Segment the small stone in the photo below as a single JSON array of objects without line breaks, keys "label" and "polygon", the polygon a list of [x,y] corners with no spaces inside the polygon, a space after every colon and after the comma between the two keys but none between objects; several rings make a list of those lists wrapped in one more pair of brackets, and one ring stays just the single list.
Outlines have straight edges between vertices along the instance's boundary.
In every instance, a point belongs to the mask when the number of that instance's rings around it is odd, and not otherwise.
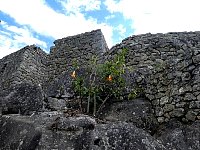
[{"label": "small stone", "polygon": [[192,91],[192,87],[188,85],[184,87],[182,87],[179,89],[179,93],[180,95],[185,93],[186,92],[191,92]]},{"label": "small stone", "polygon": [[191,79],[191,76],[189,72],[185,72],[187,73],[183,73],[181,77],[182,79],[182,81],[187,81]]},{"label": "small stone", "polygon": [[168,122],[169,120],[169,118],[165,118],[165,122]]},{"label": "small stone", "polygon": [[165,120],[165,118],[163,117],[158,117],[157,119],[159,123],[163,123]]},{"label": "small stone", "polygon": [[147,97],[148,98],[151,100],[155,99],[155,96],[150,94],[148,94]]},{"label": "small stone", "polygon": [[182,108],[177,108],[173,110],[174,111],[169,112],[169,115],[173,117],[180,117],[184,115],[184,109]]},{"label": "small stone", "polygon": [[162,97],[160,100],[160,105],[164,105],[164,104],[168,103],[169,99],[169,97],[165,96],[166,97]]},{"label": "small stone", "polygon": [[200,60],[200,54],[195,56],[191,59],[193,59],[193,63],[194,63],[198,64]]},{"label": "small stone", "polygon": [[171,111],[176,107],[174,105],[170,104],[165,104],[164,109],[163,107],[164,113],[167,112]]},{"label": "small stone", "polygon": [[199,91],[200,89],[200,85],[199,84],[195,84],[194,86],[193,84],[192,90],[195,91]]},{"label": "small stone", "polygon": [[193,121],[195,121],[196,116],[194,112],[192,111],[188,111],[186,115],[186,119]]},{"label": "small stone", "polygon": [[197,97],[197,100],[200,101],[200,93]]},{"label": "small stone", "polygon": [[182,86],[179,90],[179,93],[182,94],[184,93],[184,88]]},{"label": "small stone", "polygon": [[189,108],[200,108],[200,100],[198,101],[194,101],[190,102]]},{"label": "small stone", "polygon": [[197,119],[200,120],[200,116],[197,116]]},{"label": "small stone", "polygon": [[[159,105],[159,99],[155,99],[157,100],[153,100],[152,103],[154,106]],[[149,98],[149,97],[148,96],[148,98]]]},{"label": "small stone", "polygon": [[170,117],[169,113],[165,113],[164,116],[169,119]]},{"label": "small stone", "polygon": [[191,93],[186,93],[184,99],[186,101],[191,101],[196,100],[196,97]]},{"label": "small stone", "polygon": [[166,93],[161,93],[161,92],[155,95],[156,100],[157,99],[161,98],[166,95],[164,94]]},{"label": "small stone", "polygon": [[164,113],[162,108],[161,107],[157,107],[155,110],[156,117],[157,116],[162,116]]},{"label": "small stone", "polygon": [[178,102],[177,104],[176,102],[176,107],[182,107],[183,108],[186,104],[186,102]]}]

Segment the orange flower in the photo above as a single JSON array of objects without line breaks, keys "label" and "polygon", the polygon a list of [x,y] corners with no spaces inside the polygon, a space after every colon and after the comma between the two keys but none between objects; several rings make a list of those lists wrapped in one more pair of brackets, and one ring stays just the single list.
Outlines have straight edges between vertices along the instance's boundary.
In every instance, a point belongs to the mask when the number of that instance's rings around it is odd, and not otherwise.
[{"label": "orange flower", "polygon": [[112,80],[112,76],[110,74],[107,78],[107,80],[111,82]]},{"label": "orange flower", "polygon": [[71,75],[72,78],[75,78],[76,76],[76,72],[74,70],[73,73]]}]

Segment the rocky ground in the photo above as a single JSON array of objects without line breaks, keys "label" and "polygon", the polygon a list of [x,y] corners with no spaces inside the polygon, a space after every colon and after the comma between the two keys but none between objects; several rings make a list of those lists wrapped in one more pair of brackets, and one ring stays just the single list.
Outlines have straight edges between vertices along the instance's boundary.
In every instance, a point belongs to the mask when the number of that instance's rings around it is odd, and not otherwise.
[{"label": "rocky ground", "polygon": [[[3,114],[0,118],[0,149],[5,150],[12,150],[16,149],[27,150],[47,150],[51,149],[66,150],[80,150],[84,149],[99,150],[109,149],[124,150],[166,150],[196,150],[200,149],[200,121],[184,124],[176,119],[172,119],[167,123],[159,124],[153,113],[151,104],[146,98],[139,98],[128,101],[117,102],[104,108],[100,114],[95,118],[91,116],[82,114],[78,110],[63,109],[67,102],[65,99],[49,97],[45,104],[46,108],[40,103],[43,98],[43,93],[40,87],[27,84],[22,84],[21,86],[17,87],[5,96],[3,101]],[[30,107],[25,107],[28,103]],[[11,101],[11,99],[15,99],[16,101]],[[21,108],[27,108],[25,110]],[[17,101],[21,103],[16,103]],[[32,105],[36,107],[31,107]]]}]

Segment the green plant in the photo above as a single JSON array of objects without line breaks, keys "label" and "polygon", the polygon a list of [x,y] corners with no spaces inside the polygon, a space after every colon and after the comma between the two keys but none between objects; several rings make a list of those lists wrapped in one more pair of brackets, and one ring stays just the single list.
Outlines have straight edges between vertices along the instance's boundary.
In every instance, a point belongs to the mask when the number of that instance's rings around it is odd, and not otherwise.
[{"label": "green plant", "polygon": [[[115,55],[115,56],[112,60],[104,62],[105,63],[98,63],[98,58],[95,56],[93,56],[89,63],[89,64],[85,69],[83,74],[78,73],[80,69],[78,64],[76,60],[73,63],[74,70],[71,75],[74,80],[73,81],[73,85],[75,93],[80,99],[81,103],[81,108],[82,106],[83,99],[87,101],[87,105],[86,112],[88,113],[92,111],[93,111],[93,113],[94,117],[98,111],[102,108],[108,100],[112,100],[115,99],[119,100],[123,100],[125,98],[121,95],[125,89],[125,80],[123,76],[125,73],[126,68],[127,70],[125,59],[127,53],[127,49],[122,49],[122,51]],[[133,92],[129,95],[132,97],[136,96],[137,93],[134,89]]]}]

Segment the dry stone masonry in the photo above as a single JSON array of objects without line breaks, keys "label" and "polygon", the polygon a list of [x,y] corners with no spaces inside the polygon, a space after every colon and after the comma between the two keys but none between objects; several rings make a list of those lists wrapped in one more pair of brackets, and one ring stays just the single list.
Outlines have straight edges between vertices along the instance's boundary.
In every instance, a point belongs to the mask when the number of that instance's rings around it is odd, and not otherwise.
[{"label": "dry stone masonry", "polygon": [[88,32],[74,36],[72,36],[54,41],[55,46],[52,46],[50,52],[48,63],[48,64],[50,79],[54,79],[55,78],[62,73],[65,72],[67,67],[71,67],[73,61],[77,60],[79,64],[83,65],[82,66],[86,65],[89,60],[94,56],[102,57],[105,52],[108,51],[108,48],[101,30],[94,30],[96,31]]},{"label": "dry stone masonry", "polygon": [[47,54],[38,47],[37,47],[33,45],[31,46],[27,46],[16,52],[9,55],[5,57],[0,60],[0,78],[1,78],[0,82],[0,86],[2,89],[6,89],[17,84],[19,84],[25,82],[37,84],[42,84],[45,79],[46,79],[48,74],[47,75],[46,64]]},{"label": "dry stone masonry", "polygon": [[113,47],[110,51],[110,55],[123,48],[127,48],[129,51],[127,59],[127,64],[133,67],[137,75],[136,81],[144,90],[146,97],[150,100],[152,104],[157,118],[160,123],[164,122],[168,122],[172,118],[177,117],[183,121],[194,121],[200,119],[200,32],[184,32],[180,33],[154,34],[147,34],[136,36],[129,37],[125,39],[119,44]]}]

